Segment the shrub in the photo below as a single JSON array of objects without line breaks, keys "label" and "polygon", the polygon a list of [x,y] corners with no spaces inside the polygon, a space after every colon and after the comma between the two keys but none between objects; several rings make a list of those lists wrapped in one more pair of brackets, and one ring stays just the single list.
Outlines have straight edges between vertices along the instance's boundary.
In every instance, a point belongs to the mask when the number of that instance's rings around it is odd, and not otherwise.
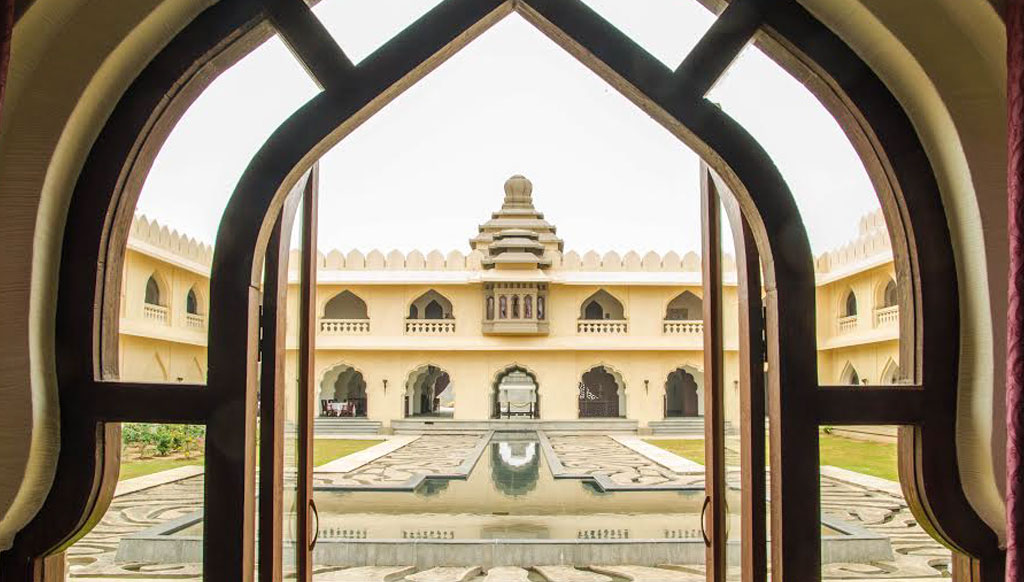
[{"label": "shrub", "polygon": [[139,451],[139,456],[144,458],[148,447],[153,447],[158,456],[166,456],[173,453],[182,452],[187,459],[195,452],[205,435],[205,426],[138,423],[125,423],[122,427],[122,442],[127,447],[137,447]]}]

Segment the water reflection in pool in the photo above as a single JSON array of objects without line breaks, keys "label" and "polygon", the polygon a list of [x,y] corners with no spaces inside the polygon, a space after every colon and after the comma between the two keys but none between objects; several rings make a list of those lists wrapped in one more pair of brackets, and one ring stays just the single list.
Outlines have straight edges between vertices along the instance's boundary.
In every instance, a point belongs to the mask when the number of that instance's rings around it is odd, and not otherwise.
[{"label": "water reflection in pool", "polygon": [[[497,433],[466,480],[427,480],[413,492],[383,491],[315,491],[315,499],[320,512],[322,538],[332,539],[700,539],[699,517],[704,491],[649,491],[603,492],[586,480],[552,478],[535,433]],[[729,505],[739,506],[738,498]]]}]

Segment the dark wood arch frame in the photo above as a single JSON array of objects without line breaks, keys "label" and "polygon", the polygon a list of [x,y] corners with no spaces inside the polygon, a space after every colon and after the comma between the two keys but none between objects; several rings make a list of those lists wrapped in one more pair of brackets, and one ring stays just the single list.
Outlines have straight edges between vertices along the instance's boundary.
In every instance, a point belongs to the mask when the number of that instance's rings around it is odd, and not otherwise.
[{"label": "dark wood arch frame", "polygon": [[[223,428],[245,426],[254,387],[255,290],[258,272],[286,193],[324,149],[324,138],[338,139],[513,8],[699,152],[716,169],[735,197],[752,245],[764,263],[769,359],[777,363],[769,380],[773,469],[778,466],[781,478],[773,480],[773,579],[812,580],[820,578],[816,525],[801,516],[817,514],[817,428],[818,424],[901,424],[901,480],[915,515],[932,534],[958,552],[957,579],[997,580],[1003,559],[994,536],[965,500],[955,459],[925,452],[953,449],[959,332],[956,272],[946,220],[930,163],[905,113],[885,86],[850,49],[793,0],[733,0],[675,73],[669,71],[577,0],[447,0],[355,68],[300,0],[225,0],[205,10],[153,59],[124,95],[96,141],[76,185],[64,238],[57,317],[57,370],[61,411],[62,446],[54,485],[41,511],[0,558],[3,580],[39,580],[48,575],[45,557],[64,550],[100,518],[116,483],[120,421],[204,423],[221,435],[208,463],[207,513],[215,527],[206,532],[206,577],[216,580],[252,580],[252,520],[239,493],[251,478],[252,466],[236,460],[246,452],[247,433]],[[209,81],[270,33],[271,21],[325,90],[293,115],[257,155],[240,184],[248,203],[233,198],[218,236],[210,301],[210,385],[162,387],[116,381],[117,292],[128,226],[142,180],[171,127]],[[813,338],[813,280],[810,253],[791,195],[766,154],[740,127],[702,97],[751,38],[804,83],[831,111],[858,149],[880,196],[896,253],[901,303],[918,316],[901,318],[904,365],[910,384],[856,389],[817,385]],[[240,293],[250,296],[248,304],[229,305]],[[929,253],[918,252],[917,240],[928,240]],[[92,305],[79,302],[83,292],[92,293]],[[781,406],[802,399],[804,406]]]}]

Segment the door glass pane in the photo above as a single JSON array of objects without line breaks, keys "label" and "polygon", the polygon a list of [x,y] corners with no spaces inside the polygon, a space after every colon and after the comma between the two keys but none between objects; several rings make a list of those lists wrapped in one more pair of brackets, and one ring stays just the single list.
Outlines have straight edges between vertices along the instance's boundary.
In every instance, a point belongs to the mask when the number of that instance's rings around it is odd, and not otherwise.
[{"label": "door glass pane", "polygon": [[924,530],[911,513],[900,484],[897,461],[897,437],[899,426],[825,426],[819,432],[822,520],[822,575],[823,579],[868,580],[880,578],[922,580],[950,577],[951,553]]},{"label": "door glass pane", "polygon": [[816,314],[819,382],[824,385],[869,385],[905,383],[907,364],[901,372],[901,318],[914,317],[909,304],[900,305],[898,283],[910,274],[898,272],[889,230],[873,182],[852,141],[829,111],[807,87],[753,44],[744,49],[729,70],[707,97],[743,126],[769,154],[791,190],[807,233],[814,260],[816,284]]},{"label": "door glass pane", "polygon": [[631,39],[669,68],[675,70],[717,18],[696,0],[642,0],[638,2],[623,2],[615,0],[583,0],[588,6],[619,29]]},{"label": "door glass pane", "polygon": [[[210,315],[210,275],[215,239],[227,201],[248,164],[276,127],[319,91],[276,34],[217,77],[194,101],[168,135],[143,183],[127,238],[120,295],[117,379],[131,382],[205,384],[207,380],[207,344]],[[268,76],[275,78],[276,83],[265,83]],[[108,368],[104,375],[114,380]],[[245,108],[231,105],[245,102]]]},{"label": "door glass pane", "polygon": [[300,197],[297,203],[297,209],[291,233],[290,251],[288,255],[288,286],[286,307],[285,386],[283,443],[284,447],[282,517],[282,551],[285,577],[295,577],[299,554],[303,549],[297,547],[299,504],[299,452],[303,444],[301,436],[301,412],[299,400],[298,353],[301,324],[300,304],[302,283],[301,256],[301,244],[303,231],[302,208],[304,197]]},{"label": "door glass pane", "polygon": [[322,0],[314,7],[313,11],[348,57],[355,64],[359,63],[441,2],[440,0]]},{"label": "door glass pane", "polygon": [[[738,276],[735,245],[732,237],[723,237],[721,247],[723,266],[721,278],[724,305],[722,321],[723,347],[723,405],[724,415],[721,435],[725,456],[726,494],[725,520],[726,526],[726,580],[740,580],[741,545],[743,530],[741,523],[742,500],[741,495],[741,452],[740,429],[741,417],[740,394],[740,371],[739,304]],[[731,228],[724,204],[721,211],[723,231]]]},{"label": "door glass pane", "polygon": [[185,580],[193,581],[202,580],[205,427],[201,425],[183,425],[140,423],[123,423],[121,429],[121,460],[117,486],[109,509],[85,536],[66,551],[67,580],[107,580],[139,578],[156,581]]}]

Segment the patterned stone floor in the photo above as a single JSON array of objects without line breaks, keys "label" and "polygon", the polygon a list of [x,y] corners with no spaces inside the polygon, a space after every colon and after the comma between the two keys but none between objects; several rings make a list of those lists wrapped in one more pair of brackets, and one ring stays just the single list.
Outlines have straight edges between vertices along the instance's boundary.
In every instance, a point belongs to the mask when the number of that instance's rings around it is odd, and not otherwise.
[{"label": "patterned stone floor", "polygon": [[[201,580],[199,565],[117,564],[113,560],[121,537],[202,509],[202,475],[118,497],[100,523],[68,551],[71,579],[98,581],[105,580]],[[902,496],[822,476],[822,512],[890,537],[896,559],[866,564],[825,564],[823,572],[828,579],[897,580],[948,577],[949,552],[936,543],[916,524]],[[469,436],[430,435],[416,448],[411,444],[346,475],[316,475],[317,479],[348,479],[358,484],[403,482],[415,473],[442,474],[455,471],[474,450],[481,437]],[[553,449],[568,470],[591,474],[602,472],[622,482],[669,482],[682,478],[608,438],[592,436],[574,437],[550,437]],[[604,582],[629,580],[696,581],[703,579],[703,567],[692,565],[667,566],[656,569],[628,565],[588,569],[544,568],[527,572],[529,580]],[[481,572],[472,582],[522,577],[522,572]],[[346,569],[332,568],[320,571],[315,580],[349,580]],[[404,569],[398,578],[393,567],[379,579],[402,580],[425,569]]]},{"label": "patterned stone floor", "polygon": [[396,486],[407,482],[416,475],[436,475],[457,473],[462,465],[474,454],[479,453],[478,448],[483,437],[475,435],[425,435],[415,441],[353,471],[344,474],[318,473],[314,475],[314,483],[318,485],[353,486]]},{"label": "patterned stone floor", "polygon": [[548,439],[555,454],[567,472],[580,475],[606,475],[618,485],[648,485],[652,486],[675,485],[700,485],[704,482],[701,475],[682,475],[675,473],[606,436],[592,435],[548,435]]},{"label": "patterned stone floor", "polygon": [[203,508],[203,476],[198,476],[125,495],[115,498],[101,522],[68,550],[68,561],[71,578],[99,576],[134,576],[142,578],[157,577],[173,578],[199,574],[199,564],[171,565],[145,564],[115,564],[114,558],[121,538],[165,522],[194,513]]}]

